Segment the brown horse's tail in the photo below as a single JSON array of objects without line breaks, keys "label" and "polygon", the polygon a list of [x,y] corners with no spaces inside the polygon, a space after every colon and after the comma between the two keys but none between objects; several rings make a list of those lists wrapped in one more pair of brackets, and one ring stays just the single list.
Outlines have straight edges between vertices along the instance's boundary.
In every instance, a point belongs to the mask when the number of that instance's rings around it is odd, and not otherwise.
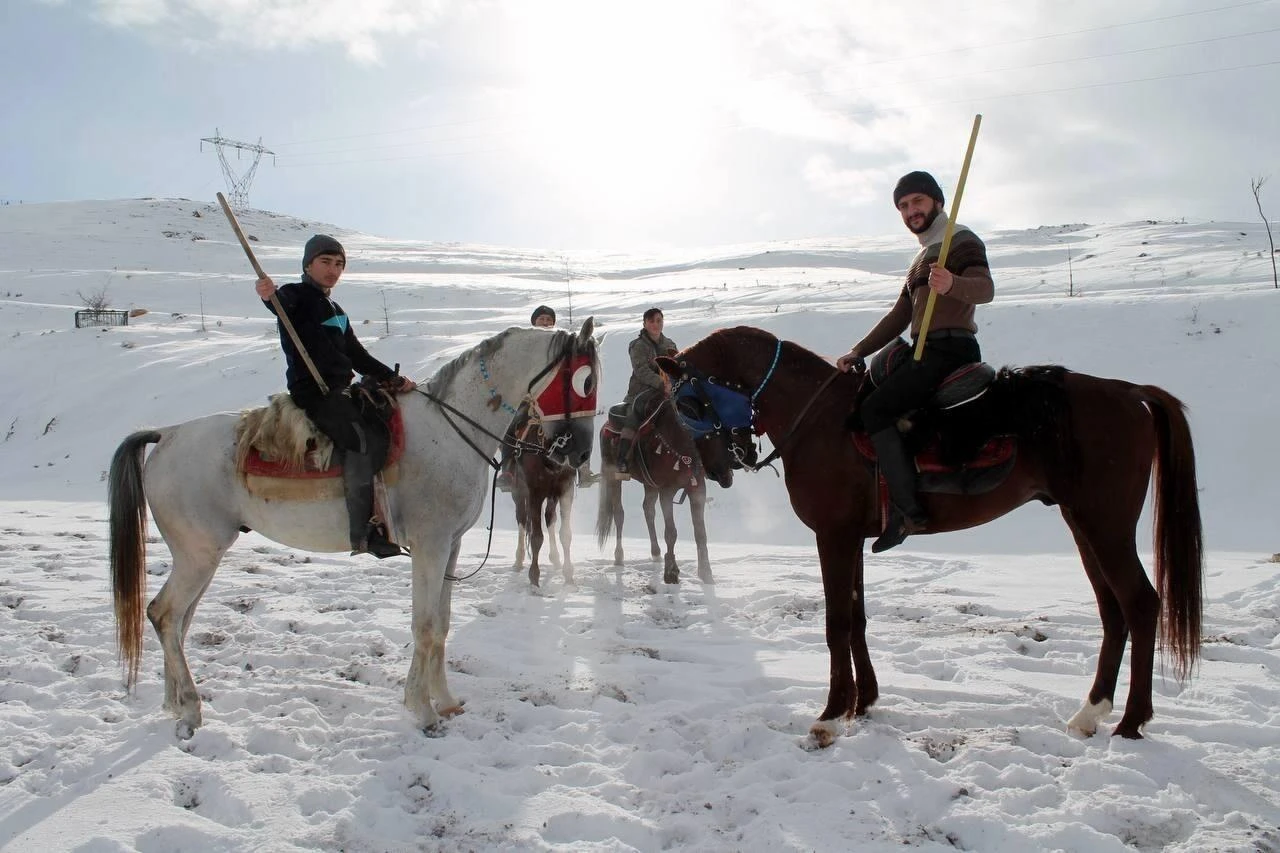
[{"label": "brown horse's tail", "polygon": [[141,660],[146,587],[145,564],[147,512],[142,479],[143,460],[146,445],[160,441],[161,434],[153,430],[134,432],[122,442],[113,456],[108,479],[109,526],[110,534],[110,563],[117,630],[117,643],[126,671],[126,687],[131,689],[136,682]]},{"label": "brown horse's tail", "polygon": [[1199,507],[1194,448],[1184,406],[1178,399],[1157,386],[1141,386],[1139,390],[1154,419],[1158,440],[1154,469],[1154,567],[1157,589],[1162,601],[1161,633],[1164,647],[1172,651],[1177,661],[1179,679],[1188,676],[1199,656],[1202,626],[1203,572],[1202,524]]}]

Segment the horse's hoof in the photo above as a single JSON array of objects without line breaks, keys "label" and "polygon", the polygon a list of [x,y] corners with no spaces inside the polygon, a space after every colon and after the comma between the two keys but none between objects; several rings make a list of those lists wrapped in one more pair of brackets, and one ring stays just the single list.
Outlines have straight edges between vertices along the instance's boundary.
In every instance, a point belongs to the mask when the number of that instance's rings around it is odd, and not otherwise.
[{"label": "horse's hoof", "polygon": [[704,584],[714,584],[715,582],[712,572],[708,569],[707,571],[699,570],[698,576],[700,581]]},{"label": "horse's hoof", "polygon": [[1130,726],[1122,722],[1113,732],[1112,737],[1118,736],[1130,740],[1140,740],[1145,738],[1140,730],[1140,726],[1136,725]]},{"label": "horse's hoof", "polygon": [[465,712],[463,705],[461,702],[444,708],[439,711],[440,716],[444,719],[451,719]]},{"label": "horse's hoof", "polygon": [[824,749],[831,746],[840,734],[840,728],[842,728],[836,720],[816,721],[811,727],[808,734],[801,743],[802,749],[811,750]]},{"label": "horse's hoof", "polygon": [[434,739],[443,737],[446,733],[444,728],[443,721],[438,721],[428,725],[424,725],[421,730],[425,737]]},{"label": "horse's hoof", "polygon": [[184,720],[181,720],[176,723],[175,730],[175,734],[178,740],[186,741],[192,738],[198,726]]}]

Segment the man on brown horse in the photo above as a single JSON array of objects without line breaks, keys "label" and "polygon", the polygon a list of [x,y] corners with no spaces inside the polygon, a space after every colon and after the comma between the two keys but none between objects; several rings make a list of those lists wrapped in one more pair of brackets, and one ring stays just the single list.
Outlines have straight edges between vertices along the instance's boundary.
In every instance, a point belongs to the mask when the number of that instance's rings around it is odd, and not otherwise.
[{"label": "man on brown horse", "polygon": [[632,372],[623,402],[628,406],[625,423],[620,433],[616,466],[618,479],[630,479],[629,463],[640,418],[636,399],[643,395],[648,396],[655,392],[662,393],[665,387],[665,380],[654,359],[658,356],[673,356],[679,351],[674,342],[663,334],[664,314],[660,308],[652,307],[643,313],[643,328],[629,345],[628,349]]},{"label": "man on brown horse", "polygon": [[377,380],[394,393],[408,393],[417,385],[368,353],[355,336],[346,313],[330,296],[345,269],[346,259],[344,247],[330,235],[311,236],[304,247],[302,281],[277,288],[270,276],[257,280],[254,288],[270,312],[277,313],[271,301],[273,293],[296,330],[298,337],[328,390],[323,392],[282,323],[278,322],[281,344],[287,359],[287,388],[295,403],[306,412],[318,429],[332,440],[343,466],[352,553],[370,553],[380,558],[403,555],[403,550],[388,539],[385,529],[374,520],[374,479],[389,449],[389,441],[380,426],[366,419],[350,394],[355,371]]},{"label": "man on brown horse", "polygon": [[929,521],[917,497],[915,463],[904,446],[896,424],[900,416],[925,404],[948,374],[966,364],[981,361],[974,320],[975,306],[993,300],[994,286],[984,244],[968,227],[956,223],[945,269],[936,265],[947,224],[943,192],[931,174],[916,170],[901,177],[894,190],[893,200],[905,225],[919,240],[921,248],[909,268],[903,288],[891,309],[862,340],[836,361],[840,371],[865,370],[865,360],[910,328],[914,346],[918,337],[930,289],[937,295],[921,361],[910,360],[893,372],[865,398],[860,407],[862,421],[874,445],[888,488],[893,511],[883,534],[873,543],[872,552],[879,553],[900,544],[907,535],[925,530]]},{"label": "man on brown horse", "polygon": [[[515,455],[513,451],[518,436],[522,434],[528,421],[528,410],[522,410],[522,414],[513,420],[504,437],[501,448],[497,488],[504,492],[511,492],[514,486]],[[546,305],[539,305],[532,313],[530,320],[532,327],[553,329],[556,325],[556,314],[554,309]],[[584,489],[597,483],[600,475],[592,473],[589,459],[577,468],[577,486]]]}]

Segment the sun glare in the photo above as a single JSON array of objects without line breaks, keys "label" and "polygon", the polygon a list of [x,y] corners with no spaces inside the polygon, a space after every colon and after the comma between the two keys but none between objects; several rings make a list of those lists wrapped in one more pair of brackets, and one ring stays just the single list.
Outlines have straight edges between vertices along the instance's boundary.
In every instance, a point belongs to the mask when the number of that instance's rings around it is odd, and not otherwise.
[{"label": "sun glare", "polygon": [[530,165],[568,185],[578,185],[583,196],[597,196],[604,190],[634,201],[662,199],[686,180],[704,162],[710,137],[708,126],[724,122],[716,101],[723,93],[721,50],[695,13],[664,5],[635,7],[591,2],[555,2],[523,6],[511,23],[509,51],[503,58],[511,70],[522,138],[515,146],[533,161]]}]

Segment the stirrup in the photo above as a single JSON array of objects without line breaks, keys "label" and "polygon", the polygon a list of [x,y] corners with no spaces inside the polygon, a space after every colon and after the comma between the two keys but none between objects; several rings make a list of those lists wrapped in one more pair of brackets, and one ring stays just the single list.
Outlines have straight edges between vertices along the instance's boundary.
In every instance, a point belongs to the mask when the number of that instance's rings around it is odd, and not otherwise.
[{"label": "stirrup", "polygon": [[352,551],[352,555],[363,553],[369,553],[380,559],[399,556],[410,556],[409,552],[404,549],[399,545],[389,540],[382,525],[375,523],[371,523],[362,542]]}]

